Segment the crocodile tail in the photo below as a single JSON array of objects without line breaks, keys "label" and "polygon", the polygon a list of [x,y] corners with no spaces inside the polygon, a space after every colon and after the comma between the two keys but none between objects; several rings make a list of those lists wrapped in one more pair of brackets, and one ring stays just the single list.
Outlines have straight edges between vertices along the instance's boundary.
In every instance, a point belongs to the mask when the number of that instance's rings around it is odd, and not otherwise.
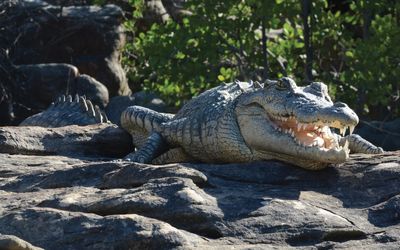
[{"label": "crocodile tail", "polygon": [[384,152],[382,148],[381,147],[377,147],[370,142],[366,140],[360,136],[356,134],[353,134],[340,138],[340,144],[344,144],[346,141],[350,144],[348,146],[349,148],[351,153],[355,153],[374,154],[380,154]]},{"label": "crocodile tail", "polygon": [[161,124],[168,121],[172,119],[174,115],[172,114],[160,113],[150,109],[144,107],[138,106],[131,106],[122,112],[121,117],[121,125],[124,129],[130,133],[133,139],[133,142],[136,147],[141,147],[146,141],[148,137],[152,131],[159,131]]},{"label": "crocodile tail", "polygon": [[100,109],[97,105],[93,105],[91,101],[87,99],[83,96],[76,95],[74,99],[71,95],[66,96],[64,95],[59,97],[56,101],[51,104],[49,108],[42,112],[29,117],[20,123],[20,126],[30,126],[53,127],[60,127],[70,125],[78,125],[82,126],[87,125],[101,123],[105,123],[109,122],[107,117],[104,112],[100,110]]},{"label": "crocodile tail", "polygon": [[161,113],[144,107],[138,106],[131,106],[121,113],[121,123],[122,127],[129,131],[131,129],[143,129],[149,132],[155,130],[159,130],[160,124],[168,121],[172,119],[174,115],[173,114]]}]

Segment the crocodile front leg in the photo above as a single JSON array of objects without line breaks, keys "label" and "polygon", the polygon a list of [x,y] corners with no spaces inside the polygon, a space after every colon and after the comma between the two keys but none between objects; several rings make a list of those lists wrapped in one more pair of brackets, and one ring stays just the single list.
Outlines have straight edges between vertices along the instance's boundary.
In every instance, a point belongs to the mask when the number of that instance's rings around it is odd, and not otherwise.
[{"label": "crocodile front leg", "polygon": [[148,138],[145,144],[139,149],[135,152],[131,153],[125,157],[125,159],[130,161],[142,163],[151,163],[153,159],[154,159],[162,154],[168,150],[168,146],[167,144],[160,134],[156,132],[152,132],[152,133]]},{"label": "crocodile front leg", "polygon": [[160,164],[177,163],[197,162],[194,158],[188,155],[183,149],[179,147],[180,148],[173,148],[162,154],[158,157],[153,160],[152,163],[153,164]]},{"label": "crocodile front leg", "polygon": [[381,147],[377,147],[357,134],[352,134],[340,138],[340,145],[344,145],[345,142],[348,141],[349,145],[350,152],[353,153],[377,154],[383,153],[384,151]]}]

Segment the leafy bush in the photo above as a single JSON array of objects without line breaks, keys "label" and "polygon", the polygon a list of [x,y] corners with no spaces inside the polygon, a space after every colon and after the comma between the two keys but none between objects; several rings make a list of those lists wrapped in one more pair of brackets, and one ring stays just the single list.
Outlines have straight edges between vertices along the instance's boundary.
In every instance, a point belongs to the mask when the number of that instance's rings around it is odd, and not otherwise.
[{"label": "leafy bush", "polygon": [[[391,110],[393,115],[398,115],[400,44],[399,13],[400,5],[394,1],[373,0],[344,1],[335,5],[329,5],[327,0],[301,1],[268,0],[264,1],[252,0],[187,0],[185,8],[193,14],[184,17],[179,23],[171,19],[165,23],[154,23],[145,31],[137,32],[135,23],[141,18],[145,6],[143,0],[131,0],[134,10],[133,19],[127,22],[127,28],[135,33],[133,41],[126,46],[126,55],[135,55],[124,58],[129,70],[128,74],[131,84],[160,93],[169,104],[180,106],[186,100],[213,86],[236,79],[245,80],[261,80],[286,76],[294,77],[301,85],[311,78],[306,74],[306,54],[311,55],[312,80],[326,82],[329,86],[332,94],[365,114],[377,108]],[[307,48],[304,26],[305,19],[310,27],[309,39],[311,43]],[[310,4],[310,12],[304,12],[306,4]]]}]

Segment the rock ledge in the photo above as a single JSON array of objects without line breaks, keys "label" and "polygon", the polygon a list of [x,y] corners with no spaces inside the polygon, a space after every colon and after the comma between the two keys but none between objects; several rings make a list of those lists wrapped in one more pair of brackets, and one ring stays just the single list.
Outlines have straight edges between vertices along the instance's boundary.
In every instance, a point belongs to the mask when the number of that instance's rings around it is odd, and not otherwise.
[{"label": "rock ledge", "polygon": [[294,248],[320,248],[397,249],[400,244],[400,151],[376,155],[355,155],[345,164],[330,167],[322,171],[312,172],[274,161],[245,164],[212,165],[208,164],[174,164],[158,166],[131,163],[122,161],[110,161],[87,157],[75,158],[64,156],[43,156],[0,154],[0,248],[11,249],[113,249],[219,249],[223,248],[240,249],[262,249],[275,247]]}]

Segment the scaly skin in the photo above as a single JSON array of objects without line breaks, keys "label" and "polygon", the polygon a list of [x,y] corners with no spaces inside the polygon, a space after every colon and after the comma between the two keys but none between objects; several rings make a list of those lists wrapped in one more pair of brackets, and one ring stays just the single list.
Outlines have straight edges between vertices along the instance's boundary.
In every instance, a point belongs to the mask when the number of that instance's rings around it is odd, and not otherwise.
[{"label": "scaly skin", "polygon": [[[241,162],[275,159],[281,160],[308,169],[321,169],[332,163],[340,163],[348,159],[350,150],[360,153],[382,153],[382,149],[375,146],[358,136],[354,135],[343,137],[332,132],[330,128],[336,128],[344,135],[348,126],[351,134],[358,121],[357,115],[344,103],[333,103],[328,95],[326,85],[314,82],[305,87],[298,87],[291,78],[283,78],[277,81],[268,81],[265,87],[257,83],[252,84],[241,82],[223,85],[209,90],[195,98],[184,106],[176,115],[162,114],[137,106],[129,107],[121,116],[121,125],[132,134],[134,144],[139,146],[139,150],[126,157],[132,161],[160,163],[187,161],[196,161],[218,163]],[[149,136],[149,141],[143,140]]]},{"label": "scaly skin", "polygon": [[59,97],[58,100],[51,104],[49,108],[42,112],[29,117],[22,121],[19,126],[29,126],[52,127],[60,127],[70,125],[86,125],[100,123],[107,123],[108,120],[104,112],[102,112],[98,106],[92,104],[92,102],[84,97],[76,95],[74,99],[70,95],[66,96],[62,95],[64,96]]}]

